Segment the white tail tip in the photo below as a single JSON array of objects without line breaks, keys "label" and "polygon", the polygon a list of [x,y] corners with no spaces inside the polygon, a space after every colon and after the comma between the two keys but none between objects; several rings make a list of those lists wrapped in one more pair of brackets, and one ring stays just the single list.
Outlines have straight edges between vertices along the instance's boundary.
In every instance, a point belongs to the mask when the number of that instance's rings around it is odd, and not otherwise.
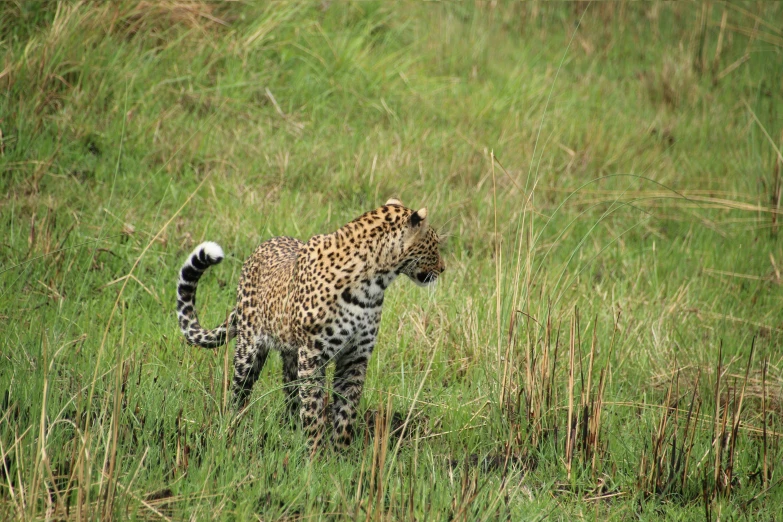
[{"label": "white tail tip", "polygon": [[222,248],[216,242],[207,241],[197,246],[192,255],[196,255],[203,249],[206,255],[211,259],[216,261],[220,261],[225,257]]}]

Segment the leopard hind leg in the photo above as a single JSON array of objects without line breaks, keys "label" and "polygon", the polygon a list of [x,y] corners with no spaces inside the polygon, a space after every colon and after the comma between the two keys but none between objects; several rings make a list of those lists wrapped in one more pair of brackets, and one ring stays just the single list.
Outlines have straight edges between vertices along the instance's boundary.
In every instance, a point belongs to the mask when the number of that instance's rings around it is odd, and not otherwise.
[{"label": "leopard hind leg", "polygon": [[266,361],[271,343],[266,336],[261,336],[255,339],[243,331],[239,333],[234,356],[234,365],[233,388],[235,405],[240,408],[245,405]]}]

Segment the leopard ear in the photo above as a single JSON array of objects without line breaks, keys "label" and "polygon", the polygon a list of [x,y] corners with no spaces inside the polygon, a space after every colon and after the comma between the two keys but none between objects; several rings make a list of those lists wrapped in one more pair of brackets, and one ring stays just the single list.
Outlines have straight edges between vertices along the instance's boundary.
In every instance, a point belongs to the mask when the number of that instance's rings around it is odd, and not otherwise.
[{"label": "leopard ear", "polygon": [[420,226],[422,222],[424,222],[427,216],[427,208],[422,208],[411,215],[410,219],[410,223],[413,228]]},{"label": "leopard ear", "polygon": [[390,198],[385,204],[386,205],[395,205],[404,206],[402,202],[398,199],[394,198]]}]

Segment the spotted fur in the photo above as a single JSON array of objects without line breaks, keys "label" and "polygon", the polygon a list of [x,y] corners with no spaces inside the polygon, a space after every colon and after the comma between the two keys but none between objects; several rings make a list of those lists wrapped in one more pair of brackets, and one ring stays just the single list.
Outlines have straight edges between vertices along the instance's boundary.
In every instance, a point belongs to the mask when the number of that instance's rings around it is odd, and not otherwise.
[{"label": "spotted fur", "polygon": [[385,291],[401,273],[422,287],[434,283],[445,267],[439,252],[437,233],[428,225],[426,208],[414,212],[392,198],[384,206],[363,215],[331,234],[315,236],[305,243],[289,237],[276,237],[262,243],[244,264],[238,287],[236,306],[223,324],[212,330],[205,330],[199,324],[195,310],[196,285],[205,269],[223,260],[222,250],[215,243],[205,243],[196,248],[182,268],[178,288],[178,313],[180,327],[188,343],[207,348],[220,346],[235,336],[233,392],[238,406],[244,405],[271,349],[280,350],[283,362],[283,380],[289,413],[298,412],[311,449],[320,443],[325,428],[325,367],[331,362],[335,363],[332,412],[334,445],[346,447],[351,441],[368,362],[377,339]]}]

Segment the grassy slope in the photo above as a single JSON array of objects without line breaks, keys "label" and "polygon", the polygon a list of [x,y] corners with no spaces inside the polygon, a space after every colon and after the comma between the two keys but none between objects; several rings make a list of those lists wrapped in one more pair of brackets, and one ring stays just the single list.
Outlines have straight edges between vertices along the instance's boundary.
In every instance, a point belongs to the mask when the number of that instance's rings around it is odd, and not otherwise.
[{"label": "grassy slope", "polygon": [[[762,127],[781,148],[781,6],[729,7],[715,72],[748,58],[713,84],[722,4],[706,12],[704,74],[694,70],[703,11],[696,5],[513,5],[505,8],[452,4],[422,5],[271,3],[62,4],[35,2],[3,5],[0,116],[1,327],[0,512],[33,518],[51,509],[144,517],[248,518],[254,512],[267,519],[329,512],[375,518],[586,516],[700,518],[714,487],[713,420],[719,346],[723,345],[722,413],[736,407],[753,338],[755,347],[736,446],[735,482],[730,499],[716,494],[706,505],[714,515],[772,517],[781,503],[779,438],[768,433],[769,481],[760,481],[763,441],[755,427],[781,433],[781,242],[773,224],[775,155]],[[270,358],[247,414],[239,421],[223,405],[225,351],[197,351],[181,342],[173,315],[174,279],[185,254],[200,240],[218,240],[231,256],[205,278],[198,297],[203,323],[218,322],[230,305],[242,260],[262,239],[281,234],[303,237],[332,230],[392,195],[430,209],[433,222],[442,227],[448,271],[434,293],[400,281],[389,293],[377,351],[372,361],[363,407],[412,414],[412,432],[393,453],[398,438],[366,435],[343,457],[326,452],[311,463],[301,451],[300,431],[280,425],[279,358]],[[596,467],[579,447],[569,476],[566,461],[569,328],[578,313],[574,386],[578,403],[594,334],[597,347],[591,397],[596,397],[600,370],[608,363]],[[662,488],[650,468],[659,432],[665,453],[680,445],[693,389],[700,407],[686,483]],[[766,416],[761,416],[761,361],[768,357]],[[505,472],[505,451],[514,457]]]}]

